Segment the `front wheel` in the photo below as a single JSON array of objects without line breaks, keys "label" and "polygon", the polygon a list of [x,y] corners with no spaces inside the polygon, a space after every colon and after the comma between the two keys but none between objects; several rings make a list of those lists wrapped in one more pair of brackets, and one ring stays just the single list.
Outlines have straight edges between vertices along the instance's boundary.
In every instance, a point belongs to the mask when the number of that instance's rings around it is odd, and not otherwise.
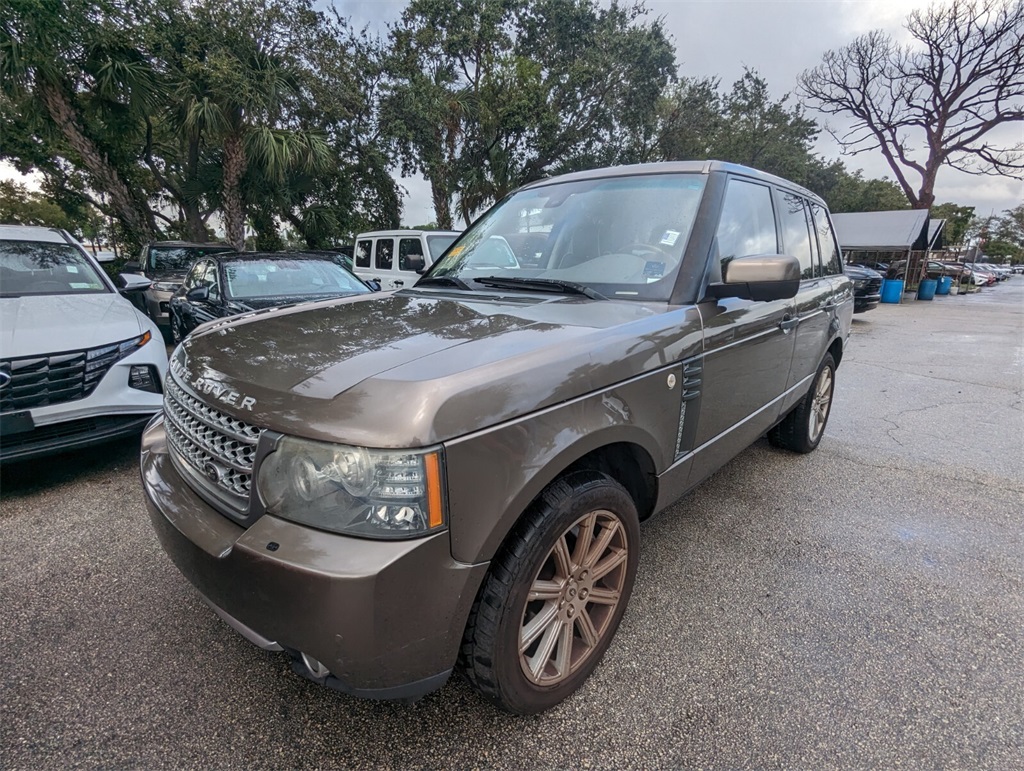
[{"label": "front wheel", "polygon": [[171,334],[172,342],[176,345],[181,343],[185,336],[182,323],[177,315],[173,312],[171,312],[170,317]]},{"label": "front wheel", "polygon": [[776,426],[768,434],[769,441],[775,446],[801,453],[808,453],[814,450],[820,442],[829,416],[833,398],[835,379],[835,363],[831,354],[827,353],[821,363],[809,391],[797,406]]},{"label": "front wheel", "polygon": [[533,714],[555,706],[578,689],[600,662],[623,616],[634,583],[638,561],[639,523],[634,501],[620,484],[600,473],[581,470],[551,484],[515,530],[495,560],[474,605],[462,647],[462,666],[476,689],[500,707],[516,714]]}]

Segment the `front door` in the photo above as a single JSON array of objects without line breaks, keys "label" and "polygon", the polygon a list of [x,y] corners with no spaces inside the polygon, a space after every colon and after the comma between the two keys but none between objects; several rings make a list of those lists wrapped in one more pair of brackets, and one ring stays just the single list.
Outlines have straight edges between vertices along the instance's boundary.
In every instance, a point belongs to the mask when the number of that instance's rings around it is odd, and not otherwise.
[{"label": "front door", "polygon": [[[704,355],[701,391],[709,397],[702,400],[695,447],[696,451],[690,478],[692,483],[698,481],[752,442],[777,420],[793,357],[796,321],[793,300],[755,301],[731,298],[722,300],[708,300],[698,305],[704,326]],[[778,253],[778,240],[771,187],[734,177],[729,181],[715,239],[716,254],[712,256],[712,281],[721,281],[722,264],[736,257]]]}]

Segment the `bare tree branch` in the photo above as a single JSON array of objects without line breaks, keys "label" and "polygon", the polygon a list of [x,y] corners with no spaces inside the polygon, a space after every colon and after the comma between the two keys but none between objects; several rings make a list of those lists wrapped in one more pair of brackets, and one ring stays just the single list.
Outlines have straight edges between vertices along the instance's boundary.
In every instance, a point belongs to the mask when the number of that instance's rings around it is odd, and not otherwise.
[{"label": "bare tree branch", "polygon": [[[904,23],[914,42],[902,47],[880,31],[868,33],[839,50],[826,52],[818,66],[800,75],[800,93],[823,113],[852,119],[852,127],[844,131],[827,129],[848,155],[880,150],[914,208],[928,208],[934,201],[934,186],[938,171],[944,164],[970,173],[1019,177],[1024,165],[1024,143],[998,148],[983,139],[1002,124],[1024,121],[1024,0],[954,0],[950,3],[912,12]],[[916,189],[910,178],[917,177]]]}]

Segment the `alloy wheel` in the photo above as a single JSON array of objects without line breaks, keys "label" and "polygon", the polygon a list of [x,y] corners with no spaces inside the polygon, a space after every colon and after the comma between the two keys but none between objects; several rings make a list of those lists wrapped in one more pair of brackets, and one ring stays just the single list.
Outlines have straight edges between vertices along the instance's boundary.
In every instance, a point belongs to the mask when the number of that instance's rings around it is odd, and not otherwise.
[{"label": "alloy wheel", "polygon": [[828,417],[832,395],[832,370],[828,367],[824,367],[817,383],[809,415],[809,437],[812,442],[816,442],[825,426]]},{"label": "alloy wheel", "polygon": [[622,596],[627,570],[629,544],[626,531],[619,519],[609,511],[597,510],[584,515],[557,538],[530,586],[520,628],[519,654],[522,670],[527,679],[538,685],[556,685],[577,671],[597,647],[610,626]]}]

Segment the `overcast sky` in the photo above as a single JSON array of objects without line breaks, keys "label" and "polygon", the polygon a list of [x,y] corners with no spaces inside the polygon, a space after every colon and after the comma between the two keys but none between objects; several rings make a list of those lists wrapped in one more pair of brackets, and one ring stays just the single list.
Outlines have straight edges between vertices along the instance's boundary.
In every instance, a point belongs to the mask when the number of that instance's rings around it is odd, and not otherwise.
[{"label": "overcast sky", "polygon": [[[928,6],[920,0],[646,0],[653,17],[661,17],[676,46],[680,76],[719,77],[726,88],[742,76],[744,65],[759,71],[777,98],[795,90],[798,74],[818,63],[825,51],[845,45],[862,33],[881,28],[903,39],[907,36],[901,24],[911,10]],[[997,214],[1024,201],[1024,181],[992,177],[976,177],[945,168],[939,174],[936,192],[938,202],[950,201],[975,206],[977,215]],[[397,20],[406,4],[403,0],[361,0],[337,3],[337,7],[358,27],[367,26],[373,31],[386,33],[386,25]],[[428,187],[424,180],[406,179],[401,182],[408,192],[402,219],[407,224],[425,223],[434,219]],[[880,154],[872,153],[844,159],[850,170],[862,168],[866,176],[894,178]],[[837,144],[824,131],[816,151],[830,159],[840,157]],[[1024,142],[1024,123],[1007,126],[999,137],[1010,144]],[[823,124],[824,116],[812,111],[810,115]]]}]

